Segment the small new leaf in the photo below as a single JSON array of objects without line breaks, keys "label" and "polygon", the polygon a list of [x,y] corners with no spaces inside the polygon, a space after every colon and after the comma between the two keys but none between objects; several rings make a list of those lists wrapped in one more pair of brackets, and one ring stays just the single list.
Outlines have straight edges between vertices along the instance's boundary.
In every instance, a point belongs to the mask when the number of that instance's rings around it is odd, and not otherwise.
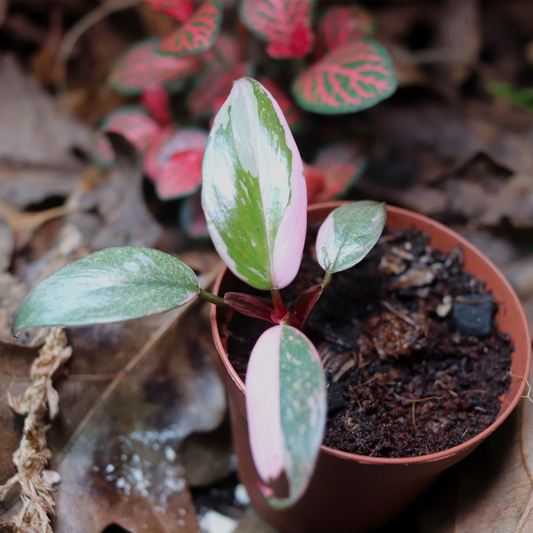
[{"label": "small new leaf", "polygon": [[[248,417],[250,444],[255,466],[266,487],[265,496],[274,493],[274,498],[266,497],[271,506],[281,508],[292,505],[304,492],[312,475],[324,434],[327,406],[325,377],[317,350],[305,335],[291,326],[279,325],[269,329],[261,335],[251,353],[246,378],[246,401]],[[283,478],[287,480],[289,485],[288,496],[276,492],[276,487]]]},{"label": "small new leaf", "polygon": [[293,86],[293,93],[300,106],[307,110],[325,114],[334,114],[354,112],[370,107],[389,96],[395,91],[397,84],[391,59],[385,48],[377,42],[367,39],[349,42],[337,48],[328,54],[300,76]]},{"label": "small new leaf", "polygon": [[165,312],[189,302],[199,293],[199,286],[194,272],[181,261],[160,251],[144,248],[123,247],[105,249],[73,262],[60,269],[37,285],[23,302],[17,314],[13,328],[15,333],[26,327],[39,326],[77,326],[121,321]]},{"label": "small new leaf", "polygon": [[331,212],[321,226],[317,235],[316,246],[317,259],[320,265],[327,273],[332,274],[350,268],[361,261],[375,245],[382,233],[386,218],[386,210],[384,204],[371,201],[359,201],[343,205]]},{"label": "small new leaf", "polygon": [[170,159],[163,167],[161,173],[156,180],[156,190],[159,197],[163,200],[175,199],[190,195],[200,188],[202,177],[202,162],[204,150],[189,150],[174,154]]}]

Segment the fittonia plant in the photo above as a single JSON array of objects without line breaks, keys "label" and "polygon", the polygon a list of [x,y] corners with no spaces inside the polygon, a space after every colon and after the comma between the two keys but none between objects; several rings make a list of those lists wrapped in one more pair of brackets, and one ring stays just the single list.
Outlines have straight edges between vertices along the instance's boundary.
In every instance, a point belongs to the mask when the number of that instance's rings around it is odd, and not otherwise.
[{"label": "fittonia plant", "polygon": [[[130,247],[105,249],[65,266],[40,283],[24,301],[15,320],[14,331],[33,326],[75,326],[120,321],[164,312],[183,305],[198,296],[208,301],[273,324],[258,340],[251,354],[246,378],[248,414],[252,452],[265,496],[272,506],[291,506],[303,493],[312,474],[324,431],[327,407],[325,376],[317,350],[303,332],[307,318],[334,274],[352,267],[364,258],[380,237],[385,221],[385,205],[369,201],[347,203],[332,212],[319,229],[316,244],[317,259],[324,272],[324,281],[304,292],[287,310],[278,292],[293,281],[300,267],[307,225],[307,194],[302,161],[285,117],[272,95],[257,81],[245,77],[237,82],[216,117],[204,154],[202,201],[211,237],[219,254],[233,273],[252,287],[271,292],[271,300],[240,293],[226,293],[222,298],[200,288],[194,272],[177,258],[157,250]],[[276,494],[272,488],[281,475],[289,482],[288,494]]]}]

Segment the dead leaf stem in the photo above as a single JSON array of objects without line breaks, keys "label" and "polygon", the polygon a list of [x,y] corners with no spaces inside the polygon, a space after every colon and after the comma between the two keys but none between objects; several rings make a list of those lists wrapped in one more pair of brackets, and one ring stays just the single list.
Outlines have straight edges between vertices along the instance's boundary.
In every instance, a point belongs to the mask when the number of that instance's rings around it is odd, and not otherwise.
[{"label": "dead leaf stem", "polygon": [[45,424],[45,418],[47,411],[52,421],[59,413],[59,396],[53,387],[52,378],[55,373],[71,356],[72,348],[67,345],[67,339],[62,328],[54,327],[50,331],[43,346],[39,352],[39,357],[33,362],[30,373],[32,383],[26,390],[23,397],[16,397],[8,393],[9,404],[18,414],[25,415],[23,434],[19,447],[13,454],[13,462],[17,468],[17,474],[0,487],[0,500],[4,499],[13,487],[18,483],[21,488],[22,508],[17,518],[16,526],[22,531],[28,530],[33,532],[52,533],[51,521],[55,515],[55,508],[52,486],[44,480],[42,474],[51,456],[51,451],[47,448],[46,433],[50,426]]}]

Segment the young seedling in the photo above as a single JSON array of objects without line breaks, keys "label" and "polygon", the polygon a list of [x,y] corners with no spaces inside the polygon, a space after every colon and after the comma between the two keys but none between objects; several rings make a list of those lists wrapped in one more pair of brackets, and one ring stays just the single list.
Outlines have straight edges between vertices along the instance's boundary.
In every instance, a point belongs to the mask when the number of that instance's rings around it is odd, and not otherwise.
[{"label": "young seedling", "polygon": [[197,296],[215,304],[270,322],[272,326],[261,335],[251,353],[246,379],[246,396],[251,448],[266,500],[273,506],[284,507],[294,504],[304,492],[311,477],[323,437],[327,413],[326,381],[318,352],[302,331],[313,308],[334,274],[353,266],[363,259],[377,241],[384,227],[385,209],[383,204],[366,201],[345,204],[332,212],[319,229],[316,244],[317,260],[325,272],[323,282],[304,292],[289,309],[284,305],[279,291],[291,283],[300,269],[307,224],[306,182],[301,157],[281,109],[270,93],[256,80],[244,78],[236,81],[230,94],[217,115],[206,146],[203,167],[202,203],[211,237],[216,249],[231,271],[250,286],[271,292],[271,299],[236,293],[217,296],[201,289],[193,271],[181,261],[160,251],[142,248],[111,248],[94,253],[62,268],[40,283],[24,301],[15,320],[14,331],[33,326],[77,326],[125,320],[164,312],[187,303]]}]

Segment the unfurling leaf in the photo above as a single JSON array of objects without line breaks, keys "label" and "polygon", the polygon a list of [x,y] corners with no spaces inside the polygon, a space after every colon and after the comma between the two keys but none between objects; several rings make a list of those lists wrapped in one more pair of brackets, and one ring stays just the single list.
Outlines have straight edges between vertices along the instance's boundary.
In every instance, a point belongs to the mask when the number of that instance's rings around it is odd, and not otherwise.
[{"label": "unfurling leaf", "polygon": [[328,201],[340,198],[355,182],[361,175],[366,168],[367,160],[363,144],[356,141],[343,141],[326,147],[320,150],[311,169],[306,168],[306,180],[308,180],[308,191],[313,190],[313,195],[309,192],[309,204]]},{"label": "unfurling leaf", "polygon": [[327,272],[331,274],[345,270],[360,262],[374,246],[380,237],[384,227],[386,216],[385,204],[369,201],[359,201],[343,205],[331,212],[321,226],[317,235],[316,246],[317,259],[321,267]]},{"label": "unfurling leaf", "polygon": [[121,321],[164,312],[180,306],[191,300],[200,292],[196,276],[190,268],[178,259],[159,251],[146,248],[123,247],[105,249],[73,262],[60,269],[37,285],[23,302],[17,314],[13,328],[15,333],[23,328],[35,326],[77,326]]},{"label": "unfurling leaf", "polygon": [[271,493],[284,477],[289,483],[288,497],[276,497],[266,499],[274,507],[285,507],[294,503],[304,492],[312,475],[324,434],[327,406],[325,377],[317,350],[305,335],[291,326],[281,325],[269,329],[261,335],[251,353],[246,378],[246,400],[251,451],[259,475]]},{"label": "unfurling leaf", "polygon": [[146,113],[145,109],[139,106],[122,106],[112,111],[104,120],[97,130],[103,133],[115,133],[124,136],[135,148],[138,152],[142,152],[147,149],[160,130],[159,125]]},{"label": "unfurling leaf", "polygon": [[244,25],[260,38],[268,42],[267,53],[273,58],[298,58],[303,57],[311,51],[314,39],[311,23],[315,0],[243,0],[240,9],[240,17]]},{"label": "unfurling leaf", "polygon": [[323,290],[323,286],[320,284],[312,287],[301,293],[292,305],[290,310],[300,322],[301,324],[305,323],[310,313],[322,294]]},{"label": "unfurling leaf", "polygon": [[201,204],[201,196],[199,191],[184,200],[179,215],[179,219],[181,226],[187,235],[188,236],[194,239],[209,239],[209,234],[206,219]]},{"label": "unfurling leaf", "polygon": [[264,320],[271,323],[271,313],[275,311],[272,300],[265,298],[253,296],[245,293],[229,292],[224,294],[224,299],[226,302],[233,310],[250,317]]},{"label": "unfurling leaf", "polygon": [[320,22],[318,28],[321,37],[324,41],[327,49],[330,51],[348,42],[370,36],[375,32],[376,24],[372,16],[363,7],[356,5],[346,5],[344,6],[335,6],[328,9],[324,18]]},{"label": "unfurling leaf", "polygon": [[165,126],[171,122],[171,116],[169,112],[170,100],[169,94],[162,84],[155,83],[147,86],[143,89],[141,100],[141,104],[149,111],[152,116],[160,125]]},{"label": "unfurling leaf", "polygon": [[144,0],[149,4],[151,8],[158,11],[169,15],[183,23],[187,21],[193,13],[194,5],[194,0]]},{"label": "unfurling leaf", "polygon": [[389,54],[381,44],[368,39],[363,39],[353,42],[349,42],[337,48],[324,57],[298,78],[293,86],[293,94],[302,108],[319,113],[328,114],[348,113],[368,108],[391,95],[395,90],[397,85],[392,63]]},{"label": "unfurling leaf", "polygon": [[108,80],[109,86],[119,94],[130,95],[140,95],[145,87],[155,83],[160,84],[190,76],[198,72],[201,67],[201,62],[196,56],[190,56],[179,58],[171,56],[163,56],[157,52],[160,40],[151,38],[131,47],[113,69]]},{"label": "unfurling leaf", "polygon": [[265,88],[255,80],[245,78],[235,82],[230,95],[217,115],[206,148],[203,166],[202,202],[212,240],[219,254],[235,275],[253,287],[265,290],[286,287],[295,277],[301,262],[306,230],[306,189],[301,158],[287,123],[279,106]]},{"label": "unfurling leaf", "polygon": [[179,28],[174,32],[162,39],[159,45],[160,52],[164,54],[171,54],[175,57],[198,53],[209,49],[213,44],[220,30],[222,21],[223,9],[222,4],[220,0],[206,0],[202,5],[183,26]]},{"label": "unfurling leaf", "polygon": [[171,158],[177,153],[187,151],[203,151],[207,141],[207,132],[198,128],[184,128],[177,130],[170,128],[166,128],[152,144],[146,154],[144,161],[144,169],[146,173],[151,180],[156,181]]},{"label": "unfurling leaf", "polygon": [[204,150],[189,150],[176,153],[170,159],[163,167],[161,173],[156,180],[156,190],[159,197],[163,200],[177,199],[181,197],[190,195],[200,188],[202,177],[202,162]]}]

